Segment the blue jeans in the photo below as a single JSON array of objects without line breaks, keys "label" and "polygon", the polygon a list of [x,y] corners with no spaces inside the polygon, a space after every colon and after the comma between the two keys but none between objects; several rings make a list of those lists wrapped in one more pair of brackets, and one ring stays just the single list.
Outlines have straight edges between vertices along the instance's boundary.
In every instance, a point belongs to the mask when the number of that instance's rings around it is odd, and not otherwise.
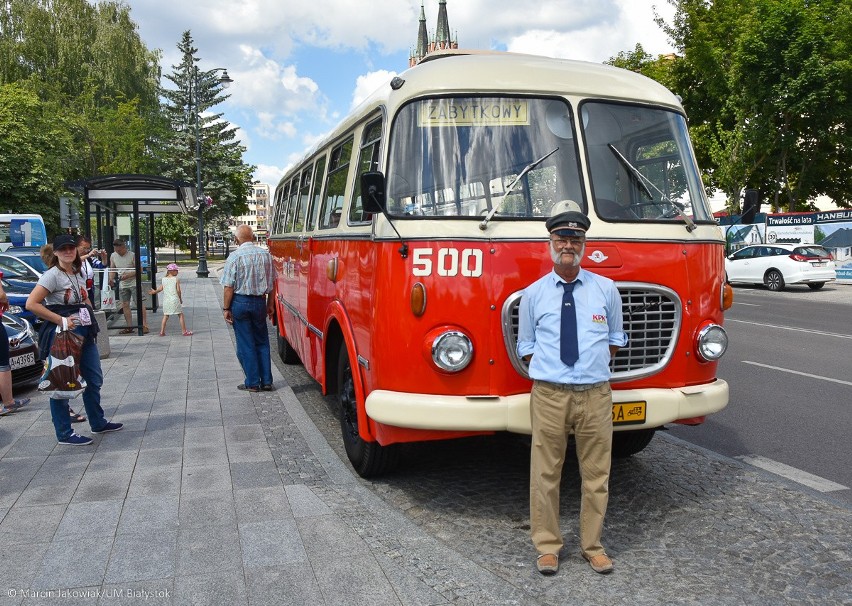
[{"label": "blue jeans", "polygon": [[[82,397],[88,421],[92,430],[98,431],[107,424],[101,404],[101,397],[100,393],[103,382],[103,376],[98,348],[95,339],[86,337],[82,346],[80,360],[80,374],[87,384]],[[68,439],[73,432],[71,424],[68,399],[58,399],[50,398],[50,406],[52,419],[57,439],[61,441]],[[79,327],[75,332],[80,331]]]},{"label": "blue jeans", "polygon": [[245,375],[245,386],[250,387],[258,387],[272,384],[270,349],[267,326],[266,303],[266,296],[257,297],[234,294],[231,304],[233,326],[235,331],[237,356]]}]

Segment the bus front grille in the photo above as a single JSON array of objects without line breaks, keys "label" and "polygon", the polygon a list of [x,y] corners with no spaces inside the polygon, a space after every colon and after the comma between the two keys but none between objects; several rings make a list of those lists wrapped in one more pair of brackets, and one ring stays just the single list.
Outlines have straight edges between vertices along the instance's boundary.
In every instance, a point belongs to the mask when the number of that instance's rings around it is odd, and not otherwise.
[{"label": "bus front grille", "polygon": [[[612,382],[626,381],[652,375],[665,367],[671,358],[680,331],[682,307],[679,296],[671,289],[653,284],[630,282],[616,282],[621,297],[624,320],[624,329],[628,336],[628,345],[620,349],[611,363]],[[502,324],[505,347],[514,368],[527,378],[527,364],[517,356],[518,312],[523,292],[519,291],[507,297],[502,310]]]}]

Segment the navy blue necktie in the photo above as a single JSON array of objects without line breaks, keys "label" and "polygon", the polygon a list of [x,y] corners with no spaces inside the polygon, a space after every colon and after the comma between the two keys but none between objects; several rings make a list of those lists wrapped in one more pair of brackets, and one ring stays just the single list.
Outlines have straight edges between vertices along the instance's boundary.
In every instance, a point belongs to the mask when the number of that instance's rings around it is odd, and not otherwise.
[{"label": "navy blue necktie", "polygon": [[562,284],[564,290],[562,304],[560,341],[561,345],[560,352],[560,357],[563,363],[569,366],[573,366],[577,361],[579,357],[579,353],[577,331],[577,320],[573,292],[576,282]]}]

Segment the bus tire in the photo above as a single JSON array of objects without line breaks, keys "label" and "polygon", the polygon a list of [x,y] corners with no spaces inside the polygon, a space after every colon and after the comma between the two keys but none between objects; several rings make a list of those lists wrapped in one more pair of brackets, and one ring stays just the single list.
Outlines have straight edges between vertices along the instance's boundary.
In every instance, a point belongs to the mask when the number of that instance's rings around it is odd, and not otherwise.
[{"label": "bus tire", "polygon": [[279,334],[277,334],[277,347],[279,356],[283,363],[289,365],[295,365],[300,363],[301,361],[296,351],[294,350],[285,337],[283,337]]},{"label": "bus tire", "polygon": [[612,458],[627,458],[642,451],[651,441],[655,433],[655,429],[642,429],[638,430],[617,432],[613,433]]},{"label": "bus tire", "polygon": [[337,392],[340,405],[340,416],[341,428],[344,446],[347,456],[356,472],[362,477],[367,478],[380,475],[390,470],[395,462],[395,450],[392,446],[384,447],[377,442],[368,442],[362,439],[359,433],[357,415],[357,400],[355,392],[352,369],[346,347],[342,346],[339,353],[337,375]]}]

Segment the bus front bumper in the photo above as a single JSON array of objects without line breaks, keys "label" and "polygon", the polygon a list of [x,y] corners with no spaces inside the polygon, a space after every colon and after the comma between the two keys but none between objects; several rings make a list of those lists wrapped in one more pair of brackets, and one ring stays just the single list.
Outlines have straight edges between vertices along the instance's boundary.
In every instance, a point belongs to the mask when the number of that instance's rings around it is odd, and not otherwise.
[{"label": "bus front bumper", "polygon": [[[528,393],[509,396],[446,396],[375,390],[366,398],[366,414],[375,421],[392,426],[419,429],[459,431],[506,431],[525,434],[531,434],[529,406],[530,397]],[[652,388],[628,390],[613,390],[613,404],[646,402],[646,422],[613,426],[616,431],[658,427],[677,420],[699,417],[721,411],[728,403],[728,385],[724,380],[719,379],[707,384],[667,389]]]}]

